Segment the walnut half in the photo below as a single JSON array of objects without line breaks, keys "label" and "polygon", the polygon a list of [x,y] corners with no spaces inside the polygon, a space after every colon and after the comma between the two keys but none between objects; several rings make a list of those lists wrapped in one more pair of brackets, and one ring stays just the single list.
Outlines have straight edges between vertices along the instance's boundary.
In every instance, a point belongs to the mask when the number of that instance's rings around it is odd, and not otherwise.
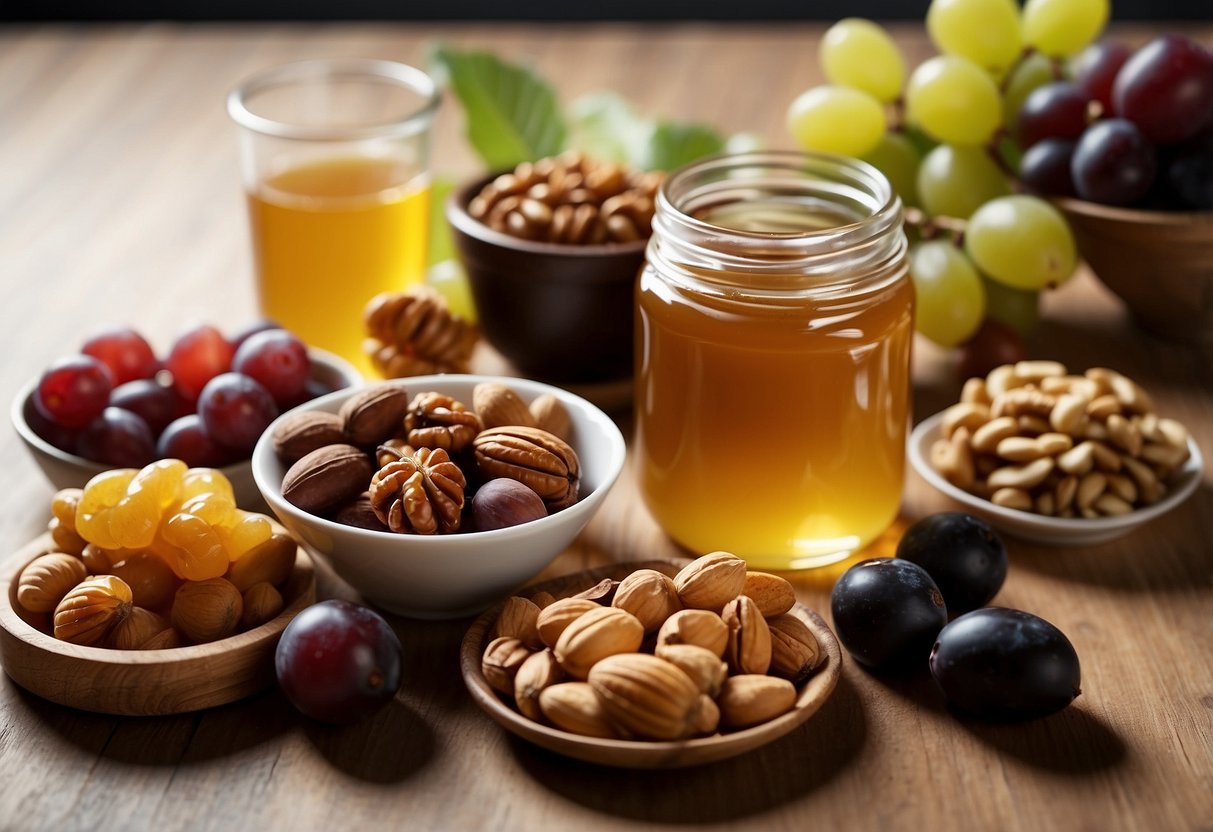
[{"label": "walnut half", "polygon": [[374,514],[393,532],[421,534],[451,533],[459,529],[464,501],[466,478],[444,449],[421,448],[410,456],[404,456],[383,466],[372,478],[368,494]]}]

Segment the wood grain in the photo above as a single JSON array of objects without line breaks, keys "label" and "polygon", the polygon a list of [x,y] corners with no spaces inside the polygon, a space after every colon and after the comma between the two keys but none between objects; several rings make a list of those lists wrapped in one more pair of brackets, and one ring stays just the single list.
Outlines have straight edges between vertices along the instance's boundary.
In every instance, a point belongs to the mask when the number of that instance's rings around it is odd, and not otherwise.
[{"label": "wood grain", "polygon": [[[846,661],[837,689],[808,724],[757,752],[704,767],[638,774],[568,761],[509,736],[482,714],[462,687],[458,646],[469,622],[427,623],[392,619],[406,649],[407,680],[396,702],[365,723],[337,730],[306,722],[274,691],[192,715],[135,719],[90,714],[54,705],[0,679],[0,827],[16,829],[318,829],[401,826],[437,830],[621,829],[700,825],[742,830],[862,829],[1019,830],[1209,829],[1213,824],[1213,478],[1208,470],[1197,493],[1175,512],[1118,541],[1085,550],[1057,550],[1010,540],[1010,577],[995,602],[1040,614],[1068,633],[1082,660],[1084,694],[1062,714],[1025,725],[993,726],[956,718],[946,710],[927,677],[877,678]],[[254,70],[286,60],[333,55],[367,55],[422,63],[433,40],[487,48],[527,62],[555,83],[563,103],[600,88],[620,91],[641,111],[756,132],[773,147],[788,147],[782,116],[791,98],[821,78],[817,63],[818,25],[325,25],[199,26],[153,23],[129,26],[6,26],[0,35],[0,337],[5,348],[0,387],[6,401],[49,361],[75,348],[91,325],[127,321],[141,327],[161,351],[191,321],[208,320],[232,330],[256,314],[234,132],[221,106],[226,89]],[[1033,355],[1060,358],[1073,367],[1109,365],[1145,383],[1161,411],[1185,422],[1206,454],[1213,450],[1213,354],[1142,334],[1119,301],[1085,272],[1045,298],[1043,325],[1030,341]],[[663,536],[639,500],[628,469],[596,519],[543,577],[629,560],[663,559],[684,554]],[[0,434],[0,526],[8,553],[44,531],[51,490],[12,432]],[[937,412],[959,394],[953,357],[919,340],[915,350],[915,413]],[[436,170],[461,180],[480,172],[464,140],[460,110],[448,101],[439,116],[434,139]],[[838,567],[793,577],[801,602],[824,615]],[[900,525],[950,505],[910,473]],[[932,52],[919,24],[892,28],[910,65]],[[319,568],[322,597],[350,592]],[[1213,44],[1213,26],[1185,25],[1186,34]],[[896,528],[866,554],[888,554],[898,538]],[[1138,44],[1158,29],[1131,28],[1118,33]]]}]

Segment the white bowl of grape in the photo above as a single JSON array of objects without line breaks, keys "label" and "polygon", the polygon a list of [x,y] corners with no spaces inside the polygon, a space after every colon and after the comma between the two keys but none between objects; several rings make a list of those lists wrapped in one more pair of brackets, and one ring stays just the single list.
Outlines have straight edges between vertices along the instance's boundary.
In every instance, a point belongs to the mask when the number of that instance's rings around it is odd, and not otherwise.
[{"label": "white bowl of grape", "polygon": [[855,18],[841,20],[825,32],[818,51],[827,84],[809,89],[792,102],[787,113],[788,130],[803,148],[863,158],[886,175],[906,207],[911,273],[917,292],[917,331],[943,347],[959,349],[966,376],[1027,355],[1024,339],[1038,323],[1040,293],[1069,280],[1081,256],[1145,327],[1171,338],[1213,339],[1213,52],[1178,33],[1163,35],[1137,48],[1100,37],[1112,11],[1106,0],[930,0],[924,25],[938,54],[909,66],[894,40],[876,22]]},{"label": "white bowl of grape", "polygon": [[21,389],[10,407],[13,425],[49,482],[56,488],[81,488],[95,475],[111,468],[140,467],[158,458],[180,458],[192,467],[220,467],[231,482],[239,506],[255,509],[265,506],[254,484],[248,460],[259,436],[279,413],[320,395],[361,384],[361,375],[346,361],[325,351],[306,347],[294,334],[263,320],[227,337],[211,325],[201,325],[181,334],[161,359],[143,336],[128,326],[109,326],[86,339],[78,353],[59,358]]}]

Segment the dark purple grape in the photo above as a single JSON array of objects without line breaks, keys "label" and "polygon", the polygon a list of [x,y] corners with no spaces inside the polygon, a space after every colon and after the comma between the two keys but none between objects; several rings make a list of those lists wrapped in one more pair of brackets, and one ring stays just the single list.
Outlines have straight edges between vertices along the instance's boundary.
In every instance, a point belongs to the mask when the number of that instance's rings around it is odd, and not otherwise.
[{"label": "dark purple grape", "polygon": [[960,616],[943,628],[932,650],[929,665],[935,681],[951,705],[961,711],[983,719],[1003,721],[1028,719],[1044,716],[1063,709],[1079,695],[1081,676],[1079,659],[1071,643],[1062,632],[1049,622],[1025,612],[994,607],[981,609]]},{"label": "dark purple grape", "polygon": [[35,434],[51,445],[65,452],[75,454],[78,437],[78,432],[57,424],[39,412],[34,403],[34,393],[25,399],[22,412],[26,423]]},{"label": "dark purple grape", "polygon": [[150,345],[136,330],[125,326],[115,326],[96,333],[84,343],[81,352],[101,360],[110,370],[116,386],[132,380],[152,378],[159,368],[159,363]]},{"label": "dark purple grape", "polygon": [[369,609],[342,600],[327,600],[305,608],[286,626],[276,650],[275,667],[280,686],[291,703],[305,715],[324,722],[347,723],[368,715],[394,697],[402,681],[403,649],[398,638],[383,618]]},{"label": "dark purple grape", "polygon": [[1177,148],[1165,168],[1165,181],[1167,188],[1182,208],[1200,210],[1213,210],[1213,128],[1209,128]]},{"label": "dark purple grape", "polygon": [[862,562],[850,568],[836,583],[831,593],[831,607],[835,631],[840,641],[857,661],[872,669],[887,669],[913,666],[927,659],[932,642],[947,620],[945,601],[937,586],[925,570],[910,561],[882,558]]},{"label": "dark purple grape", "polygon": [[245,340],[253,335],[264,331],[283,328],[280,324],[273,320],[265,318],[261,318],[243,327],[235,333],[228,339],[234,351],[239,349]]},{"label": "dark purple grape", "polygon": [[218,442],[244,454],[250,453],[264,430],[277,416],[279,412],[271,394],[255,380],[240,373],[229,372],[218,375],[208,382],[199,395],[197,406],[198,412],[207,431]]},{"label": "dark purple grape", "polygon": [[77,453],[84,458],[111,466],[140,468],[156,459],[155,440],[149,427],[138,415],[116,407],[106,407],[98,417],[84,427],[78,438]]},{"label": "dark purple grape", "polygon": [[1068,82],[1053,82],[1037,88],[1025,99],[1019,114],[1018,127],[1021,147],[1027,148],[1046,138],[1077,139],[1083,133],[1089,123],[1088,112],[1090,97],[1075,85]]},{"label": "dark purple grape", "polygon": [[1123,42],[1102,40],[1088,46],[1074,60],[1071,65],[1071,70],[1075,84],[1092,99],[1099,101],[1103,108],[1105,114],[1113,114],[1112,90],[1115,79],[1122,66],[1132,54],[1132,50]]},{"label": "dark purple grape", "polygon": [[963,512],[945,512],[924,517],[909,528],[899,543],[895,557],[913,562],[925,569],[937,585],[951,614],[961,614],[985,605],[997,594],[1005,579],[1008,567],[1007,552],[1001,539],[985,520]]},{"label": "dark purple grape", "polygon": [[278,405],[285,405],[297,399],[304,391],[310,371],[310,362],[306,347],[300,339],[284,329],[271,329],[251,334],[237,350],[232,362],[232,370],[250,376],[268,390]]},{"label": "dark purple grape", "polygon": [[175,392],[151,379],[137,379],[120,385],[114,389],[110,396],[109,404],[134,413],[142,418],[151,430],[154,436],[159,436],[171,421],[178,417],[179,403]]},{"label": "dark purple grape", "polygon": [[1157,166],[1155,150],[1132,122],[1122,118],[1113,118],[1098,122],[1087,129],[1076,146],[1072,160],[1071,173],[1076,191],[1084,199],[1108,205],[1130,205],[1145,196],[1153,186]]},{"label": "dark purple grape", "polygon": [[1113,104],[1116,115],[1133,121],[1148,140],[1157,144],[1171,144],[1180,142],[1194,135],[1208,123],[1213,110],[1213,56],[1200,45],[1181,35],[1167,34],[1150,41],[1127,60],[1117,76],[1113,88]]},{"label": "dark purple grape", "polygon": [[237,461],[239,455],[231,449],[217,442],[207,431],[198,414],[187,414],[171,422],[160,435],[157,444],[157,455],[161,458],[174,458],[182,460],[190,467],[205,467],[216,468],[225,466]]},{"label": "dark purple grape", "polygon": [[1072,158],[1077,144],[1074,140],[1049,138],[1036,143],[1024,153],[1020,163],[1019,178],[1028,189],[1035,193],[1050,196],[1076,196],[1071,172]]},{"label": "dark purple grape", "polygon": [[537,493],[527,486],[515,480],[502,477],[490,481],[477,490],[470,504],[475,531],[488,531],[522,524],[547,516],[546,506]]},{"label": "dark purple grape", "polygon": [[70,429],[79,429],[96,419],[106,407],[113,384],[113,378],[107,366],[95,357],[83,355],[73,355],[55,361],[44,372],[35,391],[34,402],[40,413],[52,422]]}]

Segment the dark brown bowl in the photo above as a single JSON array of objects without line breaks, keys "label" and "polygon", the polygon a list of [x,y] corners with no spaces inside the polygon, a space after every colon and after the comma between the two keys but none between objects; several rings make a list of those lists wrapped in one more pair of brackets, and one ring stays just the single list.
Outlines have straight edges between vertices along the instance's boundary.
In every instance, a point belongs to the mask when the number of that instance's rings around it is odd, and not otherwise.
[{"label": "dark brown bowl", "polygon": [[1166,339],[1203,343],[1213,342],[1213,212],[1167,212],[1112,207],[1073,199],[1056,199],[1056,203],[1071,224],[1080,253],[1100,281],[1123,300],[1142,328]]},{"label": "dark brown bowl", "polygon": [[455,190],[444,206],[462,264],[466,269],[482,332],[487,341],[527,377],[558,383],[593,384],[630,378],[632,372],[634,300],[634,283],[644,260],[645,241],[591,245],[569,245],[527,241],[494,230],[467,214],[467,204],[494,176],[488,176]]}]

